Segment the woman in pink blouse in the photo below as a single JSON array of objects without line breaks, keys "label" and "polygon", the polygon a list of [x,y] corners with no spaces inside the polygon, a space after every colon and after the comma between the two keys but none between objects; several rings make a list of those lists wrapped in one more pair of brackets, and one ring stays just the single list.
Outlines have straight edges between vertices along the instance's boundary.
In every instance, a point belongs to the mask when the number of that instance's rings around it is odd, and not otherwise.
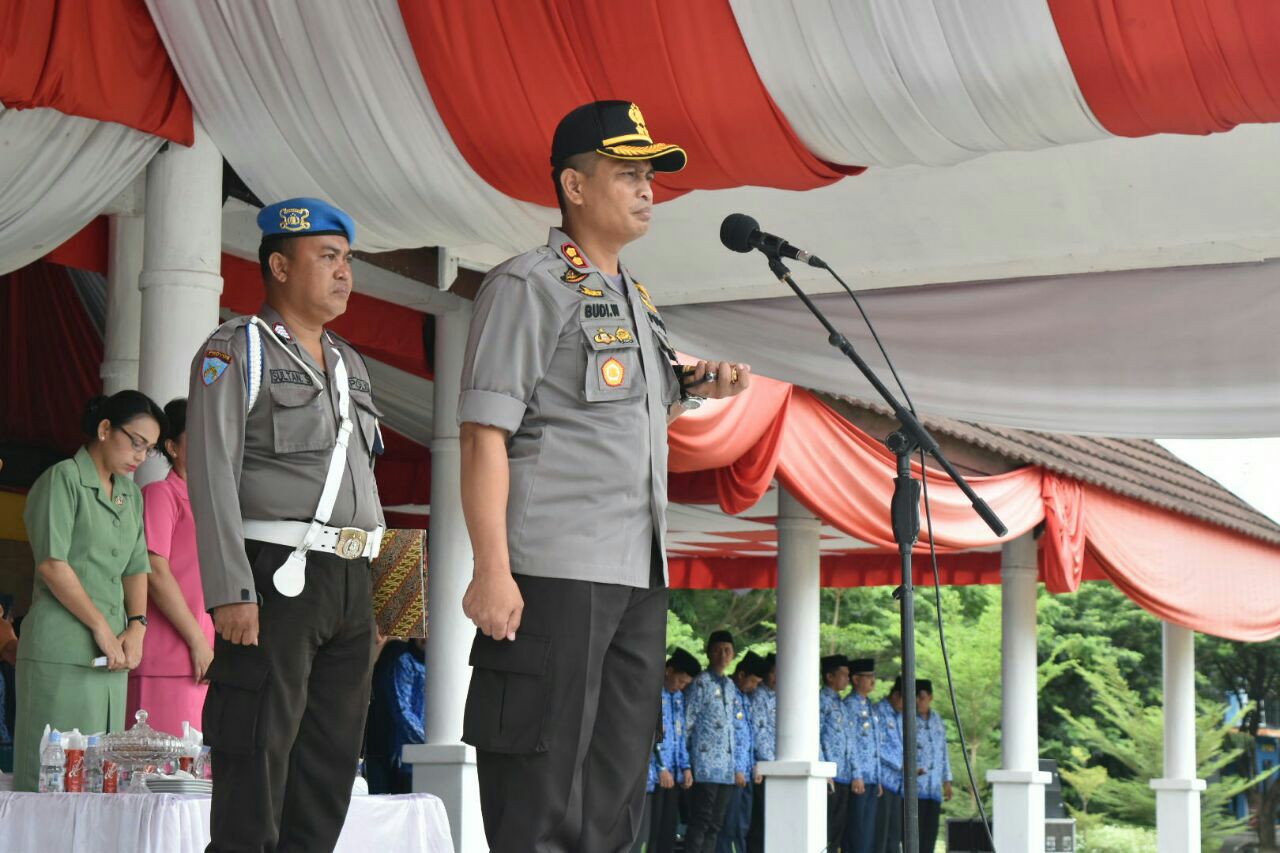
[{"label": "woman in pink blouse", "polygon": [[151,569],[148,590],[148,629],[145,635],[142,662],[129,676],[126,720],[130,725],[136,709],[146,709],[152,728],[180,736],[184,720],[199,728],[207,684],[201,682],[212,660],[213,624],[205,609],[196,546],[196,530],[189,501],[186,477],[187,470],[186,399],[176,399],[164,407],[171,428],[161,446],[172,468],[167,478],[143,487],[145,534]]}]

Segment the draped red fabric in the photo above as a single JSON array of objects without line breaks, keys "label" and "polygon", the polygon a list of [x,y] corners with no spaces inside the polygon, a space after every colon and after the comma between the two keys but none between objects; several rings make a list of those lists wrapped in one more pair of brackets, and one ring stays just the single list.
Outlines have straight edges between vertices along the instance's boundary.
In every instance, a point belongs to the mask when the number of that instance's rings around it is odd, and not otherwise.
[{"label": "draped red fabric", "polygon": [[1159,618],[1201,632],[1243,642],[1264,641],[1280,635],[1280,547],[1084,484],[1084,516],[1088,545],[1087,562],[1095,562],[1103,574],[1137,604]]},{"label": "draped red fabric", "polygon": [[[362,294],[354,292],[349,298],[347,312],[329,325],[333,330],[351,343],[364,355],[423,378],[432,379],[423,333],[426,316],[420,312]],[[255,314],[266,299],[259,264],[226,254],[222,255],[222,273],[225,282],[220,304],[238,314]]]},{"label": "draped red fabric", "polygon": [[1197,134],[1225,131],[1243,122],[1280,122],[1280,2],[1266,0],[1049,0],[1049,5],[1073,73],[1092,112],[1109,132],[1127,137],[1166,132]]},{"label": "draped red fabric", "polygon": [[375,470],[380,499],[384,507],[430,503],[431,457],[428,449],[383,425],[381,429],[384,442],[384,453],[377,460]]},{"label": "draped red fabric", "polygon": [[760,441],[786,408],[792,392],[792,384],[760,376],[752,376],[749,388],[736,397],[725,400],[708,400],[699,408],[682,416],[669,432],[669,471],[674,472],[697,471],[728,466],[739,459]]},{"label": "draped red fabric", "polygon": [[1083,512],[1083,489],[1080,482],[1045,471],[1042,480],[1042,493],[1044,505],[1045,531],[1040,541],[1039,564],[1041,576],[1048,590],[1053,593],[1067,593],[1076,591],[1083,577],[1086,539]]},{"label": "draped red fabric", "polygon": [[[889,549],[895,545],[886,507],[890,506],[897,460],[883,444],[857,428],[810,394],[799,389],[793,394],[778,467],[778,480],[805,506],[838,529],[862,541]],[[996,540],[988,527],[973,511],[969,501],[944,473],[930,468],[924,474],[928,484],[936,547],[940,551],[956,551],[991,545]],[[1008,526],[1006,539],[1015,537],[1037,525],[1044,515],[1040,493],[1041,471],[1034,466],[999,475],[969,478],[970,485]],[[920,550],[927,550],[927,534],[922,523]],[[912,465],[914,475],[921,476],[918,462]]]},{"label": "draped red fabric", "polygon": [[[821,519],[858,540],[890,549],[895,545],[886,508],[892,494],[897,461],[882,443],[861,431],[808,392],[794,387],[788,396],[765,379],[761,385],[767,391],[720,405],[727,422],[723,431],[704,422],[718,413],[677,420],[669,430],[673,447],[679,448],[679,466],[686,471],[701,458],[721,462],[710,448],[712,442],[722,439],[743,455],[730,465],[715,468],[715,500],[731,515],[756,504],[775,478]],[[1028,467],[1001,475],[971,478],[970,483],[1007,525],[1010,539],[1032,528],[1044,517],[1040,468]],[[942,473],[929,468],[927,472],[937,549],[955,551],[991,545],[996,541],[959,489]],[[694,499],[708,490],[705,478],[683,478],[673,493],[681,499]],[[750,437],[761,436],[744,451],[739,436]],[[921,550],[927,550],[927,534],[922,533]],[[920,475],[918,464],[912,464],[916,476]]]},{"label": "draped red fabric", "polygon": [[800,142],[758,78],[727,0],[641,0],[631,3],[583,3],[578,0],[471,0],[465,4],[443,0],[400,0],[401,13],[434,103],[465,160],[491,185],[507,195],[548,206],[556,206],[549,159],[551,140],[557,121],[575,106],[597,99],[622,99],[637,102],[656,141],[680,144],[690,155],[684,172],[660,175],[656,196],[660,202],[690,190],[755,185],[807,191],[863,170],[819,162]]},{"label": "draped red fabric", "polygon": [[102,390],[99,370],[103,356],[102,342],[64,268],[42,261],[0,277],[0,389],[0,437],[9,442],[52,448],[70,455],[85,441],[79,422],[86,402]]},{"label": "draped red fabric", "polygon": [[[669,559],[669,585],[674,588],[705,589],[760,589],[777,587],[776,557],[768,556],[737,558],[676,557]],[[900,566],[897,554],[865,553],[823,555],[820,559],[821,586],[842,588],[897,585],[900,579]],[[1001,556],[997,551],[939,555],[939,575],[944,585],[1000,584]],[[927,556],[913,559],[913,583],[922,586],[933,586],[932,568]]]},{"label": "draped red fabric", "polygon": [[118,123],[190,146],[194,138],[192,109],[143,0],[17,0],[0,5],[0,102],[11,108],[50,107],[66,114]]},{"label": "draped red fabric", "polygon": [[107,216],[99,216],[61,245],[45,256],[44,260],[51,263],[100,273],[106,275],[108,271],[109,224]]}]

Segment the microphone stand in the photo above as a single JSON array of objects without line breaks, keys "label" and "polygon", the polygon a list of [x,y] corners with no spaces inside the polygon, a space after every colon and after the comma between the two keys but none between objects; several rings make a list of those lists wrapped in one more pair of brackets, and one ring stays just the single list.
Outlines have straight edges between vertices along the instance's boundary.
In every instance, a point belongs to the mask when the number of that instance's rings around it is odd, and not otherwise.
[{"label": "microphone stand", "polygon": [[921,483],[912,476],[910,465],[912,455],[920,449],[932,456],[968,498],[976,512],[999,537],[1008,530],[986,503],[979,497],[945,457],[936,441],[911,411],[902,406],[850,343],[794,281],[791,272],[776,253],[766,253],[770,269],[780,281],[788,285],[828,332],[828,342],[843,353],[867,379],[891,409],[900,426],[886,438],[885,443],[897,459],[894,495],[891,504],[891,522],[901,561],[901,586],[895,592],[900,608],[903,699],[903,752],[902,761],[904,788],[903,853],[919,853],[915,692],[915,626],[912,551],[920,532],[919,510]]}]

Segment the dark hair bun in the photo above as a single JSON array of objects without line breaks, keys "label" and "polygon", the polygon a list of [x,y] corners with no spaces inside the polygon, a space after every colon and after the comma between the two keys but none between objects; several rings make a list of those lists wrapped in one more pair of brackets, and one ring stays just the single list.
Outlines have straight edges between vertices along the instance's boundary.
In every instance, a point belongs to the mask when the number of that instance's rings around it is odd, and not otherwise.
[{"label": "dark hair bun", "polygon": [[164,413],[150,398],[138,391],[127,389],[108,397],[101,395],[95,396],[86,405],[81,425],[86,434],[96,438],[98,425],[104,420],[108,420],[113,428],[120,428],[139,417],[149,417],[154,419],[160,427],[162,436],[168,427],[168,421]]},{"label": "dark hair bun", "polygon": [[104,417],[103,413],[109,398],[104,395],[97,395],[90,399],[86,404],[82,417],[81,427],[85,434],[96,437],[98,426]]}]

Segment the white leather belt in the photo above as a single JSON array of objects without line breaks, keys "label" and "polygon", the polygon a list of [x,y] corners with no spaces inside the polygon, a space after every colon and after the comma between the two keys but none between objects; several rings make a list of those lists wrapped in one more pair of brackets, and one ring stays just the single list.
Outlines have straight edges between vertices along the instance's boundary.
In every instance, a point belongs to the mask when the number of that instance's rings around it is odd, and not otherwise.
[{"label": "white leather belt", "polygon": [[[323,526],[308,550],[335,554],[344,559],[354,559],[365,557],[372,559],[378,556],[384,529],[380,527],[368,532],[358,528],[339,528]],[[311,523],[295,521],[277,521],[243,520],[244,538],[299,548],[311,527]]]}]

